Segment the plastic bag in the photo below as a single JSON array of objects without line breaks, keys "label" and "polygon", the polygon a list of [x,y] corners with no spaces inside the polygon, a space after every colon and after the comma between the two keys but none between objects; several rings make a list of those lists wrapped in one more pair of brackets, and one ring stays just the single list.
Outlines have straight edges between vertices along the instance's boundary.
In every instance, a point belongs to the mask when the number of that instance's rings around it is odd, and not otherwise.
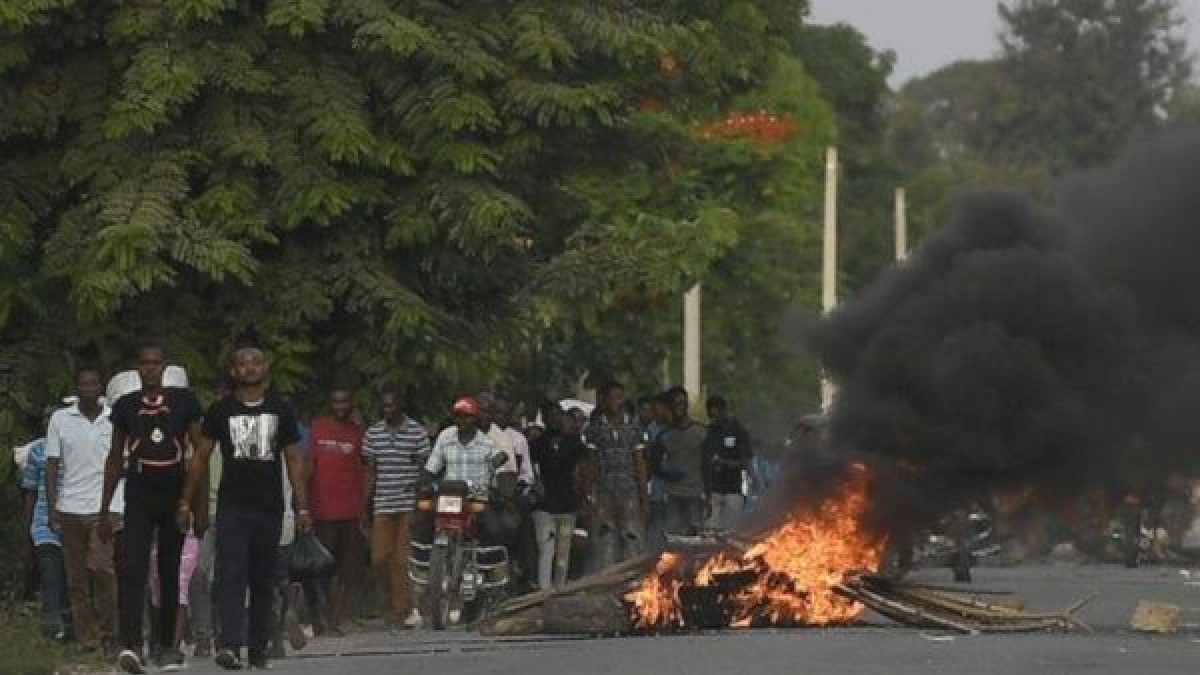
[{"label": "plastic bag", "polygon": [[311,531],[297,536],[290,549],[290,569],[293,574],[300,575],[322,574],[336,563],[334,557],[322,544]]}]

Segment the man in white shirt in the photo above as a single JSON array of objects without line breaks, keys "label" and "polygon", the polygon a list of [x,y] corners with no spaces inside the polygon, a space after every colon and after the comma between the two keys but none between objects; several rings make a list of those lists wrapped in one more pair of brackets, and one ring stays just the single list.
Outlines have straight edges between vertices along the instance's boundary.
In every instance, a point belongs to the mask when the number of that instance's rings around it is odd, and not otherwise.
[{"label": "man in white shirt", "polygon": [[[112,542],[100,536],[99,528],[105,465],[111,443],[112,429],[107,405],[101,401],[101,376],[96,368],[81,368],[76,375],[76,402],[69,407],[55,412],[49,422],[46,439],[47,470],[46,475],[48,504],[52,505],[51,526],[63,536],[63,550],[71,609],[77,638],[87,648],[99,648],[102,640],[110,643],[114,636],[116,601]],[[95,588],[95,597],[89,602],[89,588]]]}]

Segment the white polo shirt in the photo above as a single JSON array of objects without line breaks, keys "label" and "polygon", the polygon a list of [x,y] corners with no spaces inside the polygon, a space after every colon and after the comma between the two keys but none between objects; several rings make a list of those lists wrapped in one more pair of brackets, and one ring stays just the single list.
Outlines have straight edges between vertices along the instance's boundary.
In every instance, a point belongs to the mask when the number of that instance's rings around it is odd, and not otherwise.
[{"label": "white polo shirt", "polygon": [[53,413],[49,423],[46,438],[46,458],[59,458],[61,465],[61,478],[58,489],[56,509],[60,512],[79,515],[93,515],[99,513],[102,494],[105,466],[111,442],[113,430],[109,417],[110,409],[102,404],[100,415],[93,421],[79,411],[78,403]]}]

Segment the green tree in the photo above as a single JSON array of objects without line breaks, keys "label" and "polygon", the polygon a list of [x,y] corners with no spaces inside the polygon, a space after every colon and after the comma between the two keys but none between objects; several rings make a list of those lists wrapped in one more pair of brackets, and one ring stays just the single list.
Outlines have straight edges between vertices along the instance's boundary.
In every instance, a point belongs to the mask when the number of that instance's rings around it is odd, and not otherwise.
[{"label": "green tree", "polygon": [[[85,352],[109,366],[122,365],[135,335],[161,335],[203,388],[214,380],[236,337],[255,333],[273,352],[276,386],[292,392],[316,389],[345,373],[413,386],[434,406],[455,390],[512,380],[534,361],[532,345],[567,355],[592,332],[620,328],[620,297],[668,298],[709,274],[749,239],[767,251],[784,251],[805,233],[801,217],[817,157],[808,150],[824,142],[829,114],[805,79],[794,115],[812,128],[795,154],[699,144],[692,131],[766,89],[807,9],[802,0],[630,3],[473,3],[382,0],[133,0],[13,0],[0,7],[0,359],[14,367],[14,391],[32,403],[56,398],[70,381],[64,365]],[[744,287],[793,298],[792,276],[762,278]],[[536,373],[542,383],[570,382],[572,365],[550,359],[555,369]],[[607,363],[616,371],[643,373],[646,358]],[[777,188],[788,206],[760,208],[763,191]],[[667,312],[647,335],[669,332]],[[660,110],[645,106],[647,96],[664,100]]]},{"label": "green tree", "polygon": [[1021,0],[998,8],[1005,27],[1001,37],[1004,71],[1015,100],[998,112],[993,126],[982,134],[983,157],[1017,165],[1041,165],[1053,170],[1092,165],[1108,158],[1135,133],[1158,127],[1171,100],[1190,76],[1191,62],[1183,32],[1184,20],[1177,0]]}]

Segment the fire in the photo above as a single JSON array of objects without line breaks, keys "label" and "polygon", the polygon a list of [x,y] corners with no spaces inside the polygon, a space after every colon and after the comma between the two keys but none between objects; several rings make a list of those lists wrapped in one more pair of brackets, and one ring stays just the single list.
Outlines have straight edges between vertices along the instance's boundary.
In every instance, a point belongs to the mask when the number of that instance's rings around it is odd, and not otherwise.
[{"label": "fire", "polygon": [[848,622],[861,614],[865,608],[836,594],[833,589],[851,571],[877,571],[882,557],[883,539],[866,531],[861,522],[868,506],[867,489],[869,476],[865,466],[857,465],[842,492],[815,508],[793,512],[788,519],[737,554],[722,553],[702,561],[690,561],[677,553],[664,553],[651,573],[626,595],[639,628],[654,630],[689,628],[708,621],[694,616],[709,611],[709,618],[732,628],[772,625],[828,625]]}]

